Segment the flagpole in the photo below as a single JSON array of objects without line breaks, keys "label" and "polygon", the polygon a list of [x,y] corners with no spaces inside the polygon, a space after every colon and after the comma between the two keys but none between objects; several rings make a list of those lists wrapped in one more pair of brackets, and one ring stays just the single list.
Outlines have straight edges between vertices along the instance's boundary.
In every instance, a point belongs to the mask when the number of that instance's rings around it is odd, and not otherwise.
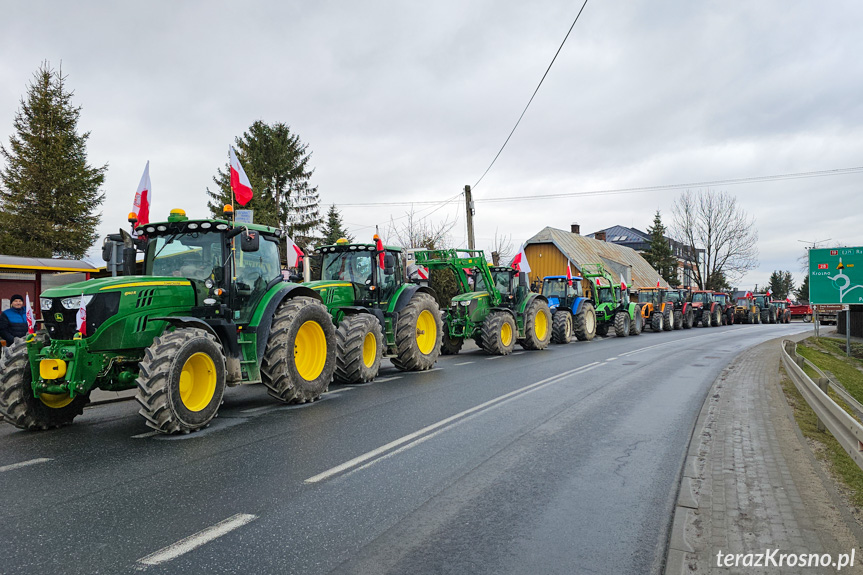
[{"label": "flagpole", "polygon": [[[237,278],[236,273],[236,267],[235,245],[236,237],[232,237],[231,253],[232,265],[232,283],[236,283]],[[232,229],[236,227],[234,213],[234,198],[235,194],[232,188],[230,195],[231,199],[231,225]],[[230,178],[230,152],[233,146],[229,146],[229,180]]]}]

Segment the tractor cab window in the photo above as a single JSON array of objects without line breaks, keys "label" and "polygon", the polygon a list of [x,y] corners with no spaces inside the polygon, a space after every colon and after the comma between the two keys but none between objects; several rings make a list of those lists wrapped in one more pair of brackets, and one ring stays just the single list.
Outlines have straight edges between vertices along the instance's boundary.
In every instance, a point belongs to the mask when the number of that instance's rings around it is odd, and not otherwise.
[{"label": "tractor cab window", "polygon": [[597,299],[598,303],[614,303],[614,295],[610,286],[597,286]]},{"label": "tractor cab window", "polygon": [[240,315],[238,319],[241,323],[249,321],[258,301],[263,297],[270,282],[278,277],[281,277],[281,269],[278,246],[277,242],[261,237],[258,250],[251,252],[245,252],[238,249],[234,254],[236,279],[235,286]]},{"label": "tractor cab window", "polygon": [[215,270],[221,267],[222,261],[222,234],[214,233],[189,233],[169,236],[161,236],[151,239],[147,247],[145,269],[145,275],[179,277],[202,281],[212,277]]},{"label": "tractor cab window", "polygon": [[709,303],[709,294],[702,292],[694,293],[692,297],[692,303]]},{"label": "tractor cab window", "polygon": [[725,305],[726,301],[726,294],[714,294],[714,298],[716,302],[722,305]]},{"label": "tractor cab window", "polygon": [[657,306],[660,302],[660,293],[656,290],[648,290],[644,291],[640,291],[638,294],[638,299],[639,303],[651,303]]},{"label": "tractor cab window", "polygon": [[618,297],[618,301],[624,305],[628,305],[630,301],[629,294],[627,290],[620,291],[622,290],[619,286],[615,288],[615,292]]},{"label": "tractor cab window", "polygon": [[682,297],[680,293],[680,292],[675,291],[671,291],[667,293],[667,301],[675,303],[678,303],[682,301]]},{"label": "tractor cab window", "polygon": [[377,275],[376,280],[377,289],[379,290],[379,296],[382,303],[388,302],[395,293],[399,287],[400,269],[400,254],[396,252],[387,252],[393,256],[395,264],[390,274],[386,270],[381,268],[377,259],[374,262]]},{"label": "tractor cab window", "polygon": [[371,251],[346,251],[329,252],[325,253],[323,258],[321,279],[328,281],[341,281],[353,283],[358,293],[358,299],[369,301],[373,299],[371,289],[374,270]]},{"label": "tractor cab window", "polygon": [[749,299],[745,298],[738,298],[736,301],[736,305],[742,307],[747,307],[751,305]]},{"label": "tractor cab window", "polygon": [[512,286],[512,281],[513,275],[507,270],[503,270],[501,271],[492,271],[491,273],[497,290],[503,295],[510,295],[514,293]]},{"label": "tractor cab window", "polygon": [[546,278],[543,284],[542,294],[548,298],[555,297],[561,299],[565,299],[567,292],[567,280],[562,278]]},{"label": "tractor cab window", "polygon": [[756,296],[755,299],[755,303],[759,308],[763,308],[767,307],[766,300],[767,299],[763,296]]}]

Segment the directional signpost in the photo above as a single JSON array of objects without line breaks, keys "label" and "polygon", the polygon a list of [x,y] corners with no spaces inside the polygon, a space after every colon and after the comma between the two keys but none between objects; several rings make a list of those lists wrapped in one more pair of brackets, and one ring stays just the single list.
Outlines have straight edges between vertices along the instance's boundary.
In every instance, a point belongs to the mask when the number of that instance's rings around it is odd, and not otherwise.
[{"label": "directional signpost", "polygon": [[[857,304],[863,304],[863,247],[819,249],[809,249],[810,304],[838,304],[842,305]],[[846,351],[850,356],[850,311],[846,311]]]}]

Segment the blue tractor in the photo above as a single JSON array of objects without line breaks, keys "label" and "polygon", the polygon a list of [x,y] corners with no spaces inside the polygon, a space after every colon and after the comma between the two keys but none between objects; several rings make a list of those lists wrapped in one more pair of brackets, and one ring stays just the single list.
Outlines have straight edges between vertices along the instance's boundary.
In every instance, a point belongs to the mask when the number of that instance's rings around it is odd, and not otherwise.
[{"label": "blue tractor", "polygon": [[564,276],[548,276],[543,278],[542,293],[548,300],[549,307],[552,314],[552,331],[551,342],[559,344],[569,343],[574,335],[580,341],[588,341],[593,339],[596,333],[596,317],[595,308],[592,302],[583,295],[582,277],[573,277],[571,282]]}]

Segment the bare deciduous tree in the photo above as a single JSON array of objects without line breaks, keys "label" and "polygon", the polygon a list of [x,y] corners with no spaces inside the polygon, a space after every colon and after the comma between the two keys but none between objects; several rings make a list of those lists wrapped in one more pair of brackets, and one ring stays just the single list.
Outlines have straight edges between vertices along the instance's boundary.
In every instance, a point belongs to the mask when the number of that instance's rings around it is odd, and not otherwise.
[{"label": "bare deciduous tree", "polygon": [[412,207],[410,212],[406,212],[404,220],[397,223],[392,217],[388,229],[387,237],[395,240],[397,244],[407,248],[442,249],[447,247],[451,243],[449,233],[456,223],[447,218],[440,222],[432,222],[426,217],[418,217]]},{"label": "bare deciduous tree", "polygon": [[737,203],[736,197],[726,192],[708,190],[695,192],[687,190],[680,195],[674,204],[674,230],[678,240],[687,246],[684,257],[693,264],[693,279],[701,289],[721,289],[720,283],[736,283],[746,271],[754,269],[758,263],[758,234],[755,223]]},{"label": "bare deciduous tree", "polygon": [[498,233],[498,228],[496,228],[493,242],[491,252],[495,265],[498,265],[500,261],[509,261],[514,255],[514,247],[511,234],[507,235]]}]

